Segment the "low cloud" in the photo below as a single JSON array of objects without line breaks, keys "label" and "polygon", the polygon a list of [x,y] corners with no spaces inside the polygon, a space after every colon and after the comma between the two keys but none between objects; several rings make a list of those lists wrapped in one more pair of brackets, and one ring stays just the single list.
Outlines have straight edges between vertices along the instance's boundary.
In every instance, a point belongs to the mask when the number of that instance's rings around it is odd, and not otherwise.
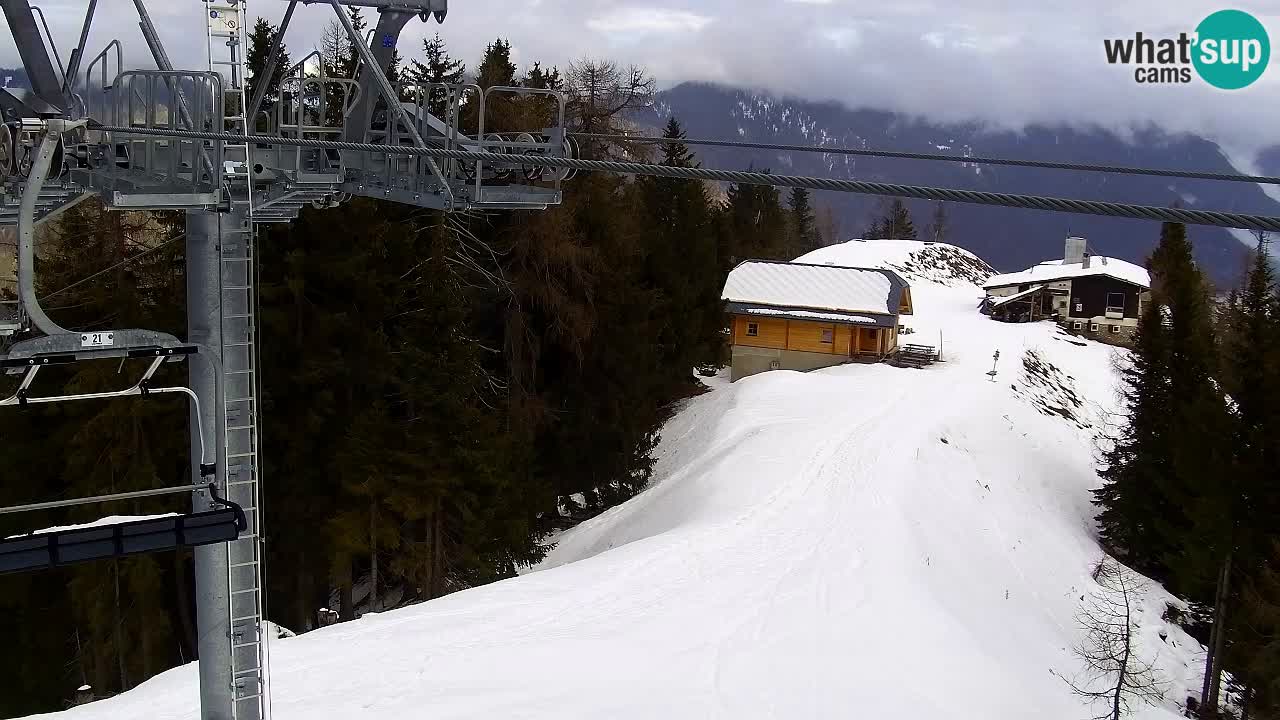
[{"label": "low cloud", "polygon": [[604,33],[658,33],[662,34],[698,32],[711,22],[711,17],[685,11],[648,7],[627,7],[610,11],[600,16],[589,19],[585,24],[589,29]]}]

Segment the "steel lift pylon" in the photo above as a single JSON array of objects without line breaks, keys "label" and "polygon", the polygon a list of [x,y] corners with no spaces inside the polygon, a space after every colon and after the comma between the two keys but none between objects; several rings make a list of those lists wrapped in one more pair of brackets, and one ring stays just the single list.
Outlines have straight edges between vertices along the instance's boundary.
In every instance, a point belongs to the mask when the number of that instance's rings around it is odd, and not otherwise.
[{"label": "steel lift pylon", "polygon": [[[142,492],[192,495],[192,512],[173,522],[85,529],[74,535],[26,538],[21,548],[0,546],[0,571],[55,566],[73,561],[189,545],[195,554],[202,720],[258,720],[268,715],[268,642],[263,630],[263,525],[261,516],[256,244],[255,226],[290,221],[305,207],[332,208],[352,196],[379,198],[442,211],[540,209],[559,203],[566,172],[491,161],[398,156],[369,152],[157,136],[154,131],[210,131],[504,154],[573,155],[564,129],[565,99],[560,91],[458,84],[392,84],[384,73],[404,27],[415,18],[445,20],[448,0],[288,0],[278,38],[283,38],[300,4],[329,6],[361,58],[354,78],[333,77],[313,53],[283,72],[278,97],[266,98],[264,82],[250,98],[246,62],[250,16],[245,0],[187,0],[206,20],[207,59],[201,70],[175,68],[142,0],[132,0],[155,69],[127,69],[119,39],[90,56],[85,46],[100,0],[88,0],[79,40],[63,68],[54,40],[26,0],[0,0],[33,88],[28,91],[0,89],[0,222],[17,227],[19,298],[0,298],[0,369],[19,375],[19,389],[0,406],[180,393],[190,397],[191,485]],[[113,210],[185,210],[188,337],[183,340],[151,331],[123,329],[83,333],[60,327],[43,311],[34,289],[35,229],[91,195]],[[121,391],[79,396],[37,396],[32,388],[41,366],[108,359],[151,358],[142,380]],[[540,128],[508,128],[491,110],[518,102],[540,119]],[[189,387],[156,388],[153,377],[166,362],[187,362]],[[378,21],[366,44],[349,21],[348,6],[376,9]],[[16,512],[133,497],[123,494],[0,509]],[[280,56],[278,39],[262,75],[274,77]]]}]

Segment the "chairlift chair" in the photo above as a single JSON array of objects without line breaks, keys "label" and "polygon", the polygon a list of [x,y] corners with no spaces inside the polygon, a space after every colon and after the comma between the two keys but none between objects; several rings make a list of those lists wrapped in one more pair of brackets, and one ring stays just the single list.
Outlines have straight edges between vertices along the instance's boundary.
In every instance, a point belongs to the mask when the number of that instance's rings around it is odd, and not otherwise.
[{"label": "chairlift chair", "polygon": [[[56,568],[88,561],[115,558],[234,541],[247,527],[246,515],[239,506],[213,496],[219,507],[210,511],[162,516],[118,523],[50,530],[0,539],[0,575]],[[201,490],[201,485],[188,488],[174,488],[174,493]],[[23,510],[7,508],[0,511],[23,512]],[[44,509],[45,505],[36,505],[33,509]],[[85,499],[85,504],[97,499]]]},{"label": "chairlift chair", "polygon": [[[195,400],[195,395],[186,387],[153,387],[152,380],[163,363],[177,362],[200,352],[199,346],[183,343],[164,333],[141,330],[110,331],[50,335],[14,343],[0,358],[0,371],[21,376],[18,388],[10,397],[0,400],[0,407],[141,396],[165,393],[185,394]],[[0,507],[0,514],[21,513],[160,495],[207,492],[215,508],[211,510],[89,526],[59,529],[0,539],[0,574],[54,568],[81,562],[234,541],[248,528],[246,514],[238,504],[219,498],[216,492],[216,455],[207,456],[203,447],[199,467],[201,477],[193,485],[6,507]],[[33,394],[32,387],[40,371],[45,367],[112,358],[151,360],[141,378],[126,389],[99,393],[49,396]]]}]

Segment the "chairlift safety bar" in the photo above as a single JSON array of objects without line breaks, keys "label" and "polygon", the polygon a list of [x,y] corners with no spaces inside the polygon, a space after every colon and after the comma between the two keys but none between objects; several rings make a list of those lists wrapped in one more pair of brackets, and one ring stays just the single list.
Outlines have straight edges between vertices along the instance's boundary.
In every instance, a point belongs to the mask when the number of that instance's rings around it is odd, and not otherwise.
[{"label": "chairlift safety bar", "polygon": [[0,515],[21,513],[110,502],[115,501],[203,491],[213,492],[215,487],[212,483],[199,484],[119,493],[75,499],[28,504],[6,507],[0,507]]}]

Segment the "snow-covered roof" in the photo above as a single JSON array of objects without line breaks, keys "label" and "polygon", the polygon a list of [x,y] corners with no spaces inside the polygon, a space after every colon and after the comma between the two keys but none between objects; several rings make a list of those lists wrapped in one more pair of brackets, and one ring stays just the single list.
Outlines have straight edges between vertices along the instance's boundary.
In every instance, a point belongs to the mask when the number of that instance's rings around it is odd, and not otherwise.
[{"label": "snow-covered roof", "polygon": [[1025,291],[1020,292],[1013,295],[992,298],[991,303],[992,307],[997,307],[1009,302],[1028,296],[1043,289],[1045,285],[1036,285]]},{"label": "snow-covered roof", "polygon": [[1060,260],[1043,262],[1023,271],[992,276],[982,287],[987,288],[1001,287],[1031,283],[1043,283],[1089,276],[1108,276],[1146,288],[1150,288],[1150,279],[1148,271],[1141,266],[1119,259],[1102,256],[1091,256],[1089,260],[1089,267],[1084,267],[1084,263],[1065,263]]},{"label": "snow-covered roof", "polygon": [[747,313],[754,314],[804,319],[826,320],[873,325],[879,322],[874,318],[848,314],[825,312],[817,312],[805,310],[788,310],[761,308],[748,308]]},{"label": "snow-covered roof", "polygon": [[763,306],[774,309],[821,311],[846,315],[850,313],[867,313],[881,315],[896,315],[907,283],[894,271],[881,268],[858,268],[841,266],[754,260],[748,260],[738,265],[728,276],[722,295],[726,301],[752,307]]},{"label": "snow-covered roof", "polygon": [[856,313],[846,313],[831,311],[820,311],[792,309],[737,302],[728,302],[726,308],[729,313],[763,317],[816,321],[824,321],[833,323],[871,327],[891,328],[897,325],[897,317],[893,315],[864,315]]}]

